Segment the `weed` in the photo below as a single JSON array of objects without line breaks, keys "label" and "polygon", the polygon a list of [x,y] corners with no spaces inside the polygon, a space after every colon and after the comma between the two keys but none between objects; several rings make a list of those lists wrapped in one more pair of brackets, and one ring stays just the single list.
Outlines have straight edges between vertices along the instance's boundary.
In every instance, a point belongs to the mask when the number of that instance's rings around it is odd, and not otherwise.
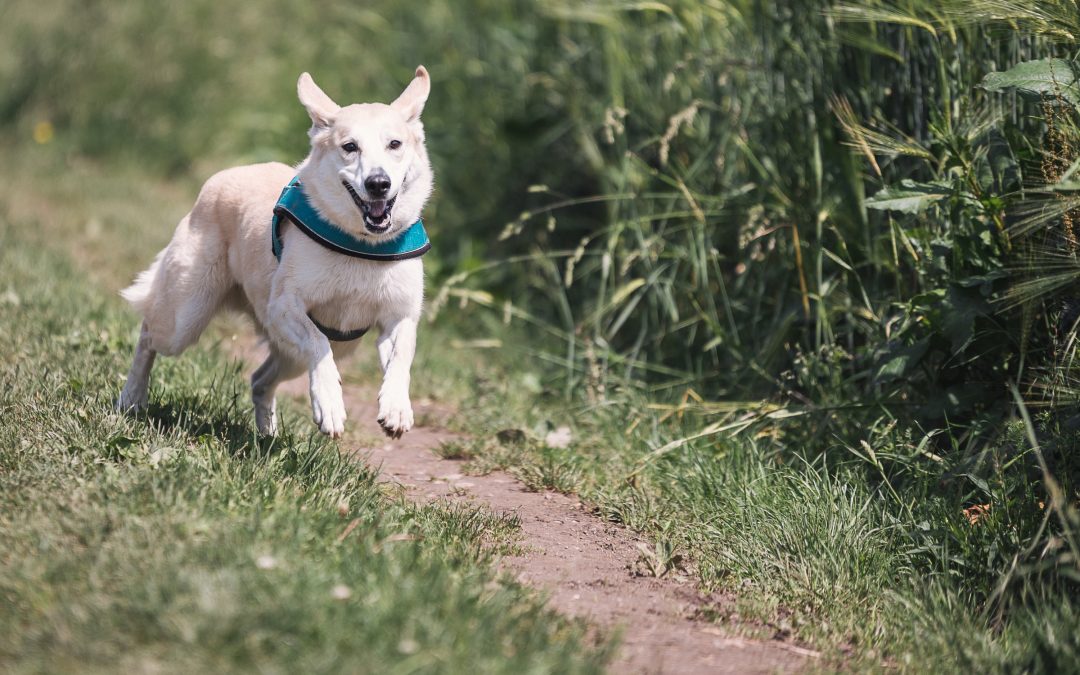
[{"label": "weed", "polygon": [[469,444],[461,440],[455,439],[440,442],[433,450],[440,458],[451,460],[469,460],[474,458],[474,454]]}]

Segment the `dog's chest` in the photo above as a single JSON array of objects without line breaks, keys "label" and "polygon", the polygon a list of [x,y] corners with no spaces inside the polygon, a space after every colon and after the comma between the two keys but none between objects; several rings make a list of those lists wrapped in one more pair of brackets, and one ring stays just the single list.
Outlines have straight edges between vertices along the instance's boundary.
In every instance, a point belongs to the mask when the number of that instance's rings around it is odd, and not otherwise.
[{"label": "dog's chest", "polygon": [[418,318],[422,304],[423,292],[423,275],[421,259],[386,262],[357,259],[328,252],[328,255],[320,255],[298,270],[294,280],[299,294],[306,302],[308,311],[323,324],[342,330],[383,326],[404,317]]}]

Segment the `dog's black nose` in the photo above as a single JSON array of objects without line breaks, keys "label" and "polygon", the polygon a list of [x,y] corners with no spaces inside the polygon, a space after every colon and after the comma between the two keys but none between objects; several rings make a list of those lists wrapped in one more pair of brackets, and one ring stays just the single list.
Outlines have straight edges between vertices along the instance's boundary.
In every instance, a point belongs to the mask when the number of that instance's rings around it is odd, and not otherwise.
[{"label": "dog's black nose", "polygon": [[364,184],[366,190],[373,198],[382,198],[386,196],[391,187],[391,181],[388,175],[384,172],[380,171],[372,174],[365,179]]}]

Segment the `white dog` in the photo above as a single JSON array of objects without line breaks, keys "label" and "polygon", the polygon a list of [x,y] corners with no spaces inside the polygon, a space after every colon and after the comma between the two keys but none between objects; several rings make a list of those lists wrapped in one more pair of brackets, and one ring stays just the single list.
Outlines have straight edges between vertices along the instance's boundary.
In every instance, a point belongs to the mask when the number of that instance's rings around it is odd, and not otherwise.
[{"label": "white dog", "polygon": [[268,435],[276,432],[275,393],[278,384],[308,371],[314,421],[324,433],[337,438],[343,433],[346,412],[335,358],[351,352],[366,329],[378,327],[377,349],[384,375],[379,394],[379,421],[388,436],[399,437],[411,428],[414,418],[409,396],[410,374],[423,298],[423,271],[420,256],[430,247],[419,216],[434,186],[420,115],[430,91],[429,73],[421,66],[403,93],[391,104],[355,104],[343,108],[333,102],[305,72],[298,80],[298,96],[311,118],[311,153],[296,169],[276,162],[224,170],[206,181],[191,212],[181,220],[170,243],[122,295],[144,316],[131,371],[117,404],[121,410],[138,410],[147,406],[150,371],[156,354],[176,355],[195,342],[221,307],[240,309],[252,317],[260,333],[269,339],[270,355],[251,377],[257,430]]}]

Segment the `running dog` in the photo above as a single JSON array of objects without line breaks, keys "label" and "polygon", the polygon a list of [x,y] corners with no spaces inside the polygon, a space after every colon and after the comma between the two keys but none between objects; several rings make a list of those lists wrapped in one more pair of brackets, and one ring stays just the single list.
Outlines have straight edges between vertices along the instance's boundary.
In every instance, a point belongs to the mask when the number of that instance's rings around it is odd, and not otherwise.
[{"label": "running dog", "polygon": [[410,375],[423,299],[422,255],[430,246],[420,215],[434,185],[420,116],[430,91],[429,73],[420,65],[411,82],[394,102],[339,106],[304,72],[298,80],[298,97],[310,117],[311,152],[296,168],[274,162],[233,168],[217,173],[204,184],[190,213],[180,221],[169,244],[121,295],[142,315],[143,321],[130,372],[116,406],[124,411],[147,407],[150,372],[157,354],[177,356],[197,340],[217,311],[227,307],[249,314],[271,351],[250,379],[256,423],[259,433],[274,434],[277,429],[275,391],[279,384],[308,371],[313,419],[322,432],[336,438],[343,433],[346,414],[336,359],[354,351],[362,333],[378,328],[377,349],[384,377],[378,396],[378,421],[388,436],[398,438],[412,427],[414,418],[409,395]]}]

